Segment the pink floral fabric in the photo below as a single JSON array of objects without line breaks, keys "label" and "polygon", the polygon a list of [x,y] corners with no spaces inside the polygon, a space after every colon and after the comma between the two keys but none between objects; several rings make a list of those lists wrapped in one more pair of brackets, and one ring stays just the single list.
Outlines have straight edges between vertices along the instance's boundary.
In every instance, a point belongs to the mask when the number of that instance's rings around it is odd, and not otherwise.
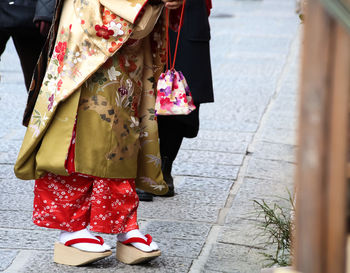
[{"label": "pink floral fabric", "polygon": [[159,78],[157,86],[157,95],[155,107],[155,111],[157,115],[186,115],[196,109],[195,105],[193,103],[193,99],[185,78],[182,73],[174,70],[169,70],[165,73],[162,73]]}]

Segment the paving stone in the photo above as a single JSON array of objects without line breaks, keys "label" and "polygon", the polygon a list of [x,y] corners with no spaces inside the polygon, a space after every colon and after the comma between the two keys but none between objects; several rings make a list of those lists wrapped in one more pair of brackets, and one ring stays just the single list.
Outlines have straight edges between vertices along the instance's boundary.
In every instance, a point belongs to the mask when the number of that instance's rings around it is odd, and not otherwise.
[{"label": "paving stone", "polygon": [[264,129],[262,134],[261,136],[261,140],[268,142],[279,143],[285,144],[296,145],[296,134],[295,130],[289,130],[281,128],[270,128],[268,129]]},{"label": "paving stone", "polygon": [[[291,41],[288,37],[271,37],[268,39],[259,35],[255,37],[249,36],[240,36],[237,43],[233,44],[231,48],[232,51],[238,54],[242,52],[264,52],[264,56],[266,55],[265,53],[271,53],[275,55],[286,55],[288,51]],[[273,56],[272,54],[268,56]]]},{"label": "paving stone", "polygon": [[239,170],[239,166],[232,166],[228,165],[204,163],[190,162],[180,162],[176,161],[173,165],[172,173],[175,175],[179,175],[183,176],[184,175],[195,176],[210,177],[219,178],[232,179],[236,179]]},{"label": "paving stone", "polygon": [[[289,36],[291,37],[295,35],[297,30],[297,26],[296,22],[297,20],[297,15],[293,13],[293,9],[287,8],[292,16],[286,16],[285,18],[278,16],[273,16],[269,17],[265,15],[266,16],[256,16],[253,18],[248,16],[244,17],[237,17],[236,20],[237,24],[241,24],[241,27],[232,29],[232,34],[243,35],[249,33],[249,35],[263,35],[268,37],[271,36]],[[259,13],[263,14],[264,11],[269,11],[271,7],[265,6],[265,8]],[[288,32],[285,30],[288,29]]]},{"label": "paving stone", "polygon": [[176,158],[176,162],[187,162],[204,163],[215,164],[234,165],[238,166],[242,164],[243,159],[244,155],[240,154],[227,153],[221,152],[208,151],[188,150],[183,149],[181,150],[180,150]]},{"label": "paving stone", "polygon": [[[241,131],[245,131],[249,132],[248,129],[251,131],[255,129],[256,130],[255,124],[259,122],[263,114],[265,109],[263,105],[268,103],[268,96],[265,96],[264,100],[266,100],[265,103],[251,102],[241,100],[240,103],[230,103],[231,98],[225,99],[224,103],[218,102],[218,105],[213,105],[213,108],[207,111],[205,114],[201,115],[201,120],[200,127],[204,129],[208,130],[207,126],[213,126],[212,129],[222,130]],[[222,108],[234,108],[236,111],[228,112],[222,111]],[[213,114],[216,113],[216,116]],[[244,128],[248,126],[248,128]]]},{"label": "paving stone", "polygon": [[174,239],[168,240],[160,239],[156,240],[158,238],[156,237],[155,236],[155,241],[157,242],[164,255],[164,256],[181,257],[191,258],[194,259],[198,257],[203,246],[205,242],[206,238],[198,238],[194,240],[188,239]]},{"label": "paving stone", "polygon": [[184,139],[184,140],[181,147],[182,149],[195,150],[223,152],[237,153],[244,154],[246,153],[247,148],[249,144],[248,142],[238,142],[240,141],[234,142],[227,142],[211,140],[189,139]]},{"label": "paving stone", "polygon": [[[32,211],[26,210],[27,211],[19,210],[11,210],[13,211],[5,210],[0,210],[0,220],[1,218],[0,224],[0,228],[10,228],[8,229],[15,227],[18,229],[28,229],[26,230],[32,229],[36,229],[37,227],[32,222]],[[1,199],[1,194],[0,197]]]},{"label": "paving stone", "polygon": [[22,180],[15,178],[12,178],[8,179],[0,179],[0,196],[5,193],[13,195],[14,194],[29,194],[33,192],[34,184],[34,180]]},{"label": "paving stone", "polygon": [[230,225],[237,220],[245,220],[256,221],[260,220],[259,215],[260,210],[258,210],[258,206],[254,203],[254,199],[262,204],[263,199],[271,208],[276,204],[283,207],[285,211],[290,211],[291,205],[289,201],[282,199],[283,198],[288,198],[287,190],[286,190],[280,194],[276,194],[275,196],[270,195],[269,197],[262,197],[250,198],[244,199],[242,198],[235,200],[233,207],[231,208],[226,216],[225,223],[226,225]]},{"label": "paving stone", "polygon": [[259,223],[258,221],[243,219],[235,219],[235,221],[226,226],[221,228],[219,236],[216,242],[223,243],[239,245],[250,246],[263,249],[267,240],[265,234],[259,227]]},{"label": "paving stone", "polygon": [[[235,107],[239,106],[240,100],[246,105],[251,104],[261,103],[269,100],[268,96],[274,93],[277,86],[277,79],[272,77],[262,79],[261,77],[255,77],[249,74],[242,74],[238,74],[223,76],[220,81],[214,81],[214,89],[218,90],[215,94],[215,101],[228,106],[234,105]],[[229,58],[231,62],[247,62],[254,63],[258,57],[253,53],[242,53],[239,55],[234,55],[237,54],[233,52],[225,59]],[[236,109],[230,108],[221,108],[220,113],[227,109],[226,113],[234,113]],[[218,103],[203,105],[210,109],[213,107],[218,107]],[[249,100],[249,98],[255,98],[256,95],[260,100]],[[267,61],[273,60],[275,58],[269,58]],[[227,90],[231,90],[228,93]]]},{"label": "paving stone", "polygon": [[186,176],[182,177],[176,177],[175,180],[175,191],[179,194],[188,191],[198,191],[203,192],[201,191],[205,190],[205,192],[213,192],[228,193],[231,187],[234,182],[234,180],[230,179],[231,180],[223,179],[211,178],[197,177],[193,177]]},{"label": "paving stone", "polygon": [[3,193],[0,194],[0,210],[6,210],[10,211],[14,210],[27,211],[32,211],[34,194],[31,192],[29,192],[25,194]]},{"label": "paving stone", "polygon": [[[218,105],[213,106],[212,111],[208,111],[201,116],[200,128],[207,130],[210,128],[213,130],[234,131],[238,131],[255,132],[257,128],[257,123],[261,118],[264,111],[262,104],[256,103],[240,103],[236,105],[234,103],[230,104],[229,102],[225,101],[226,106],[224,103],[220,103],[221,107],[218,106]],[[220,107],[226,108],[230,107],[235,108],[234,112],[230,112],[223,113]],[[214,112],[218,114],[213,118],[213,115]]]},{"label": "paving stone", "polygon": [[209,255],[209,258],[204,268],[206,270],[216,270],[220,272],[243,273],[258,273],[263,266],[262,255],[258,253],[262,251],[256,249],[243,246],[234,245],[228,244],[223,244],[219,243],[215,244]]},{"label": "paving stone", "polygon": [[[238,106],[242,104],[247,105],[245,106],[260,104],[260,107],[264,108],[264,102],[269,101],[269,96],[274,93],[276,85],[276,79],[272,78],[262,82],[262,78],[256,77],[250,78],[249,75],[241,74],[236,74],[232,76],[225,75],[220,82],[215,82],[215,88],[219,90],[216,94],[215,101],[220,103],[220,105],[216,103],[207,105],[207,109],[209,110],[214,107],[217,107],[224,104],[235,108],[222,108],[217,110],[220,112],[226,112],[226,114],[235,113]],[[253,65],[257,62],[257,57],[254,55],[238,55],[240,56],[233,55],[228,59],[231,61],[240,63],[241,62]],[[271,64],[271,60],[275,60],[275,58],[268,58],[260,60]],[[230,89],[230,92],[226,92],[228,85]],[[253,97],[259,100],[252,100]],[[283,69],[281,65],[280,70]],[[221,117],[225,119],[225,116]]]},{"label": "paving stone", "polygon": [[[294,96],[296,95],[286,95],[280,99],[276,100],[274,103],[271,107],[271,112],[277,114],[287,115],[291,117],[296,117],[297,115],[297,98]],[[291,88],[290,89],[294,90],[297,88]],[[272,116],[268,116],[271,118],[272,118]]]},{"label": "paving stone", "polygon": [[229,272],[220,271],[208,269],[203,269],[199,272],[204,273],[219,273],[217,272],[224,273],[231,273]]},{"label": "paving stone", "polygon": [[0,141],[0,164],[4,164],[5,163],[9,164],[14,164],[16,160],[18,153],[22,143],[22,141],[4,140],[2,141]]},{"label": "paving stone", "polygon": [[48,250],[53,248],[54,243],[57,239],[59,234],[57,230],[47,229],[39,229],[31,230],[29,233],[28,230],[16,229],[12,229],[14,228],[9,229],[1,228],[0,231],[0,238],[3,238],[0,242],[0,249],[4,248],[17,249],[25,249]]},{"label": "paving stone", "polygon": [[[249,131],[256,130],[255,124],[259,122],[272,95],[275,90],[274,84],[269,82],[262,85],[257,82],[257,85],[249,85],[242,80],[229,78],[224,78],[222,81],[215,85],[215,90],[225,90],[227,85],[232,86],[230,93],[224,92],[217,92],[215,99],[216,103],[207,106],[205,110],[201,112],[201,128],[207,129],[210,125],[215,130],[229,130]],[[247,79],[245,81],[249,82],[251,80]],[[255,58],[249,58],[253,60]]]},{"label": "paving stone", "polygon": [[[0,139],[3,139],[6,134],[5,130],[1,130],[3,131],[0,131]],[[1,96],[0,99],[1,101]]]},{"label": "paving stone", "polygon": [[[258,75],[247,73],[234,73],[231,70],[230,74],[225,73],[220,76],[220,80],[216,81],[214,79],[214,86],[217,91],[215,93],[215,100],[224,101],[220,98],[231,98],[230,103],[238,103],[240,99],[249,99],[250,95],[259,96],[273,93],[279,78],[267,77],[262,78],[262,77]],[[237,64],[242,63],[247,67],[251,67],[258,63],[260,64],[260,68],[271,67],[276,70],[281,71],[283,67],[283,63],[279,62],[278,58],[270,53],[262,55],[257,52],[242,52],[230,51],[227,56],[222,57],[218,57],[217,61],[214,65],[218,67],[223,66],[228,67],[227,61],[234,62]],[[208,107],[217,104],[203,104]],[[222,110],[232,110],[231,108]],[[235,97],[235,101],[231,99]],[[250,100],[253,104],[254,101]]]},{"label": "paving stone", "polygon": [[5,83],[7,82],[19,84],[24,84],[24,78],[22,72],[23,71],[19,71],[16,70],[12,71],[4,71],[1,75],[1,82]]},{"label": "paving stone", "polygon": [[[213,141],[213,140],[217,141],[234,143],[235,142],[243,143],[247,143],[251,142],[253,135],[252,133],[244,132],[224,131],[212,130],[208,130],[200,129],[200,130],[196,139],[203,140],[208,140]],[[201,109],[205,108],[201,105]]]},{"label": "paving stone", "polygon": [[10,150],[9,152],[0,152],[0,164],[3,164],[14,165],[17,157],[18,153],[15,151]]},{"label": "paving stone", "polygon": [[207,119],[209,120],[201,120],[201,128],[208,130],[208,129],[219,130],[226,130],[230,131],[231,130],[235,131],[252,132],[256,132],[257,129],[259,124],[257,123],[247,123],[249,122],[241,123],[237,122],[227,123],[221,123],[217,120]]},{"label": "paving stone", "polygon": [[9,179],[14,178],[14,176],[13,165],[1,164],[0,165],[0,179]]},{"label": "paving stone", "polygon": [[253,152],[253,156],[254,158],[275,160],[291,162],[295,163],[296,161],[296,146],[288,144],[273,143],[265,142],[261,141],[263,142],[258,142],[257,144],[252,151]]},{"label": "paving stone", "polygon": [[1,256],[0,263],[0,271],[2,271],[9,267],[18,253],[18,251],[16,250],[4,249],[0,249],[0,258]]},{"label": "paving stone", "polygon": [[[255,61],[251,58],[246,59],[242,62],[237,61],[237,63],[233,64],[229,62],[225,63],[222,68],[225,72],[225,76],[228,77],[235,76],[239,74],[249,77],[259,78],[262,79],[271,77],[272,78],[278,78],[278,75],[282,72],[283,63],[279,62],[273,58],[261,58]],[[236,58],[230,58],[230,61],[234,62]],[[254,41],[254,36],[250,38]],[[254,90],[254,85],[250,87]]]},{"label": "paving stone", "polygon": [[[211,114],[208,110],[207,114],[202,116],[200,127],[202,129],[209,130],[209,126],[211,130],[232,131],[237,131],[254,133],[257,129],[257,125],[258,125],[263,114],[265,109],[262,105],[256,102],[254,103],[243,102],[237,105],[236,106],[233,102],[232,106],[227,100],[225,103],[227,105],[220,105],[225,108],[234,107],[236,111],[229,113],[220,113],[220,109],[219,105],[215,105]],[[213,119],[213,113],[218,113]],[[268,100],[264,103],[267,104]]]},{"label": "paving stone", "polygon": [[[23,139],[25,134],[25,127],[20,127],[22,128],[9,128],[4,136],[4,139],[8,140],[21,141],[21,143]],[[18,151],[19,149],[21,147],[18,147]]]},{"label": "paving stone", "polygon": [[[228,214],[226,216],[225,221],[225,225],[230,225],[238,219],[240,219],[253,220],[251,221],[257,220],[257,214],[255,210],[254,203],[254,198],[249,197],[246,199],[241,198],[239,199],[235,199],[233,205],[229,210]],[[257,200],[261,200],[258,197]]]},{"label": "paving stone", "polygon": [[[5,85],[1,85],[1,101],[0,99],[2,113],[9,116],[10,116],[14,114],[14,113],[23,114],[27,98],[25,89],[23,90],[24,94],[18,86],[22,86],[18,84],[7,84]],[[14,117],[17,118],[22,119],[21,115],[17,116]],[[12,87],[17,89],[18,90],[12,90],[11,91]],[[18,128],[19,127],[21,126],[21,119],[19,124]],[[22,106],[21,109],[17,107]],[[17,108],[12,108],[15,107]]]},{"label": "paving stone", "polygon": [[237,201],[243,200],[247,200],[250,202],[254,200],[278,200],[288,198],[289,196],[288,192],[293,192],[293,185],[292,181],[281,181],[273,179],[274,180],[269,180],[249,178],[245,178],[244,184],[240,189],[239,194],[236,198]]},{"label": "paving stone", "polygon": [[[214,208],[218,208],[223,207],[225,203],[229,192],[211,191],[201,191],[183,190],[179,187],[175,185],[175,192],[176,192],[175,196],[171,198],[171,202],[181,204],[187,204],[196,205],[209,206]],[[160,197],[156,197],[159,202],[166,202],[169,198]]]},{"label": "paving stone", "polygon": [[213,10],[213,16],[209,17],[212,20],[223,20],[221,19],[216,19],[215,14],[216,13],[220,14],[221,13],[227,14],[228,12],[232,10],[234,15],[242,16],[248,14],[252,13],[255,14],[261,7],[261,1],[232,1],[224,3],[222,2],[224,1],[217,1]]},{"label": "paving stone", "polygon": [[233,202],[225,221],[229,226],[233,225],[238,218],[243,218],[247,219],[256,220],[258,215],[256,211],[256,207],[254,203],[254,200],[261,202],[264,200],[269,204],[273,205],[274,203],[278,204],[283,207],[290,208],[291,206],[290,202],[288,201],[289,195],[288,191],[292,193],[293,189],[293,183],[281,183],[275,180],[269,180],[257,179],[245,178],[244,182]]},{"label": "paving stone", "polygon": [[293,181],[294,174],[294,170],[295,164],[283,161],[260,159],[252,157],[249,162],[248,168],[246,173],[246,177],[265,179],[269,179],[281,182],[282,183],[288,183]]},{"label": "paving stone", "polygon": [[268,0],[264,1],[263,7],[270,8],[273,10],[277,9],[280,10],[282,9],[283,11],[283,8],[290,13],[294,13],[294,10],[292,10],[296,7],[293,5],[296,4],[292,1],[281,2],[276,0]]},{"label": "paving stone", "polygon": [[[4,102],[25,104],[26,100],[26,96],[23,95],[27,92],[24,83],[14,83],[6,81],[4,83],[3,78],[1,78],[0,83],[0,105],[2,105],[2,107],[6,107],[6,104],[2,102]],[[10,96],[11,95],[15,96],[19,98],[19,101],[11,101]],[[12,109],[15,111],[24,111],[24,109]],[[21,96],[20,98],[20,94],[22,94],[22,98]]]},{"label": "paving stone", "polygon": [[[0,70],[3,71],[20,71],[20,62],[13,43],[12,39],[10,39],[7,44],[6,47],[6,49],[2,55],[0,61]],[[10,64],[12,65],[7,65]]]},{"label": "paving stone", "polygon": [[166,240],[170,241],[175,238],[178,239],[186,240],[186,239],[203,241],[203,238],[206,238],[208,234],[211,227],[210,224],[191,222],[184,222],[162,221],[147,221],[146,228],[147,232],[155,236],[161,240]]},{"label": "paving stone", "polygon": [[204,206],[203,203],[198,203],[194,204],[190,200],[185,203],[174,202],[168,197],[163,203],[164,198],[159,197],[155,198],[153,202],[140,202],[138,213],[138,217],[141,219],[157,219],[177,221],[196,221],[201,222],[214,223],[216,220],[219,212],[219,208],[208,206]]},{"label": "paving stone", "polygon": [[282,129],[293,130],[296,128],[297,124],[297,117],[295,116],[284,115],[280,113],[276,112],[268,116],[268,119],[265,125],[265,130],[267,130],[271,128]]}]

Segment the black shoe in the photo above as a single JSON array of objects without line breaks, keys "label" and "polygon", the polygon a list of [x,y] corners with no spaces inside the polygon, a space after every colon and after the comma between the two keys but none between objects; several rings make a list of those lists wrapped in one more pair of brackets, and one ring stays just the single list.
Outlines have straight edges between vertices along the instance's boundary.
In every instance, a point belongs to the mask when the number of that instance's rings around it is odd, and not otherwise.
[{"label": "black shoe", "polygon": [[153,201],[153,194],[149,193],[146,192],[142,190],[136,189],[136,191],[138,195],[140,201]]},{"label": "black shoe", "polygon": [[162,197],[171,197],[175,195],[174,188],[173,178],[171,175],[172,166],[173,162],[169,160],[169,158],[164,156],[163,158],[162,156],[162,168],[163,176],[165,181],[168,186],[169,189],[166,195],[159,195]]},{"label": "black shoe", "polygon": [[166,181],[166,182],[168,186],[168,192],[164,195],[159,195],[162,197],[173,197],[175,194],[173,182],[173,178],[171,176],[163,179]]}]

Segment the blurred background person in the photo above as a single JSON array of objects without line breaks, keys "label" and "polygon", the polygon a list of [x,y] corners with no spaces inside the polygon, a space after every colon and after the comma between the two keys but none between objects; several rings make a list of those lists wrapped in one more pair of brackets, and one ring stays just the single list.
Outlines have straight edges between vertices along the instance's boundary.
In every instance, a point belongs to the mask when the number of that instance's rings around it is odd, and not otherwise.
[{"label": "blurred background person", "polygon": [[11,36],[14,43],[18,56],[19,56],[27,90],[29,89],[30,84],[33,72],[42,48],[45,42],[51,23],[55,6],[55,0],[0,0],[0,58],[6,47],[7,43]]},{"label": "blurred background person", "polygon": [[[162,170],[164,178],[169,188],[168,194],[161,196],[174,196],[174,187],[173,178],[171,174],[172,166],[180,148],[183,138],[193,138],[197,136],[199,129],[199,111],[201,103],[214,102],[210,55],[210,28],[208,19],[212,5],[211,0],[187,0],[184,15],[184,20],[180,35],[178,49],[175,66],[175,69],[182,72],[186,79],[193,97],[194,102],[197,108],[188,115],[172,116],[158,116],[158,122],[160,142],[160,149],[162,164]],[[170,41],[172,56],[174,51],[176,43],[177,33],[169,28]],[[138,190],[140,200],[145,201],[151,201],[154,197],[150,194]],[[179,12],[177,10],[171,12]]]}]

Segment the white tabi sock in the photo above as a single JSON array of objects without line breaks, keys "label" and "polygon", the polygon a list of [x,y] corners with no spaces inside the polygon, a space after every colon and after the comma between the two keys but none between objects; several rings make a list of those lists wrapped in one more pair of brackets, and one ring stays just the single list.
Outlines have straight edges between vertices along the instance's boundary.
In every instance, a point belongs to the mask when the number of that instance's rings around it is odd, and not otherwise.
[{"label": "white tabi sock", "polygon": [[[59,237],[59,242],[63,244],[64,244],[68,241],[74,239],[82,238],[86,238],[98,240],[95,236],[93,236],[89,230],[85,228],[79,231],[73,232],[64,231],[62,230]],[[78,243],[70,245],[80,250],[91,252],[104,252],[111,249],[111,248],[108,244],[104,243],[103,245],[91,243]]]},{"label": "white tabi sock", "polygon": [[[136,237],[141,238],[147,241],[147,238],[141,233],[139,229],[134,229],[136,230],[132,230],[126,233],[122,233],[117,235],[117,239],[119,242],[123,242],[131,238],[132,238]],[[151,252],[159,249],[158,245],[154,242],[152,240],[152,242],[149,246],[145,244],[141,243],[131,243],[131,245],[132,245],[138,249],[145,252]]]}]

